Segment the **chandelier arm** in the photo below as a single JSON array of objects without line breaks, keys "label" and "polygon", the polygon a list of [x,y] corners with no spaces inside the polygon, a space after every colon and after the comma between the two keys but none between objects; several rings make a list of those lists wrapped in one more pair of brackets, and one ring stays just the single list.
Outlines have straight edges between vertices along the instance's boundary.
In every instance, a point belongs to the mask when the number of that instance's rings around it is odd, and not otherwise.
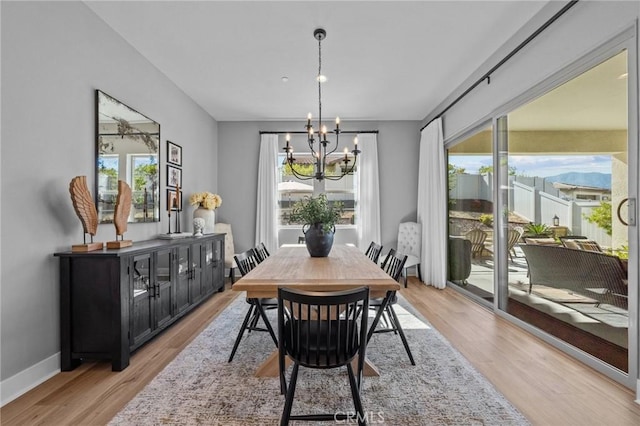
[{"label": "chandelier arm", "polygon": [[357,158],[358,157],[354,157],[353,162],[350,168],[349,169],[347,165],[347,170],[343,172],[341,172],[341,175],[337,176],[325,176],[325,179],[332,180],[336,181],[341,179],[345,176],[353,173],[356,164]]},{"label": "chandelier arm", "polygon": [[316,177],[313,175],[310,176],[308,175],[298,173],[293,167],[291,163],[290,164],[291,168],[290,166],[292,172],[295,177],[301,180],[310,180]]}]

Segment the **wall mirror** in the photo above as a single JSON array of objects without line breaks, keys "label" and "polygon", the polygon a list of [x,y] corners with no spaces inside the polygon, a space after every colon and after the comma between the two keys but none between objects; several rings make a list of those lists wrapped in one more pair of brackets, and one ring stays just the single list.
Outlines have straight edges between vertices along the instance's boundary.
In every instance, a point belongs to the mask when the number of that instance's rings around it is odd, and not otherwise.
[{"label": "wall mirror", "polygon": [[96,90],[96,137],[97,141],[96,186],[96,204],[100,223],[109,223],[113,222],[118,180],[125,180],[132,189],[132,204],[129,219],[129,223],[156,222],[160,220],[160,201],[159,192],[160,176],[159,159],[160,125],[154,121],[101,91]]}]

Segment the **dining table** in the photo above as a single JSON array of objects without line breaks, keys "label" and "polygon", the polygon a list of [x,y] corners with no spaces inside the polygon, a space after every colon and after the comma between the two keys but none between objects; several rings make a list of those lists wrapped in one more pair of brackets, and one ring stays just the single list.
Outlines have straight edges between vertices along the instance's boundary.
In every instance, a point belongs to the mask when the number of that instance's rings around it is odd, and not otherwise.
[{"label": "dining table", "polygon": [[[267,298],[278,298],[278,288],[284,287],[310,291],[340,291],[365,286],[369,288],[370,298],[384,297],[383,305],[387,303],[393,293],[401,288],[400,284],[389,276],[381,267],[370,259],[354,245],[334,244],[327,257],[311,257],[304,244],[282,245],[278,250],[237,281],[232,287],[233,291],[246,292],[246,297],[254,299]],[[278,352],[276,348],[257,369],[255,373],[255,377],[277,377],[279,373]],[[378,376],[380,371],[368,358],[365,363],[363,374],[367,376]],[[384,305],[378,312],[371,324],[369,338],[378,321]]]}]

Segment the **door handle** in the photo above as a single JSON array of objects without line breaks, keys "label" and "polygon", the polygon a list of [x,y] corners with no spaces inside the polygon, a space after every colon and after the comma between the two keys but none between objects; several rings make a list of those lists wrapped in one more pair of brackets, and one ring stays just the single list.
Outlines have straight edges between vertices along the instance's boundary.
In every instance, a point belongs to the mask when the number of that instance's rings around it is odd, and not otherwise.
[{"label": "door handle", "polygon": [[636,226],[636,199],[634,198],[629,198],[628,201],[628,222],[629,226]]},{"label": "door handle", "polygon": [[[623,225],[628,226],[636,226],[636,198],[625,198],[618,204],[617,211],[617,215],[618,219]],[[624,219],[622,215],[622,208],[626,202],[628,203],[627,210],[627,220]]]}]

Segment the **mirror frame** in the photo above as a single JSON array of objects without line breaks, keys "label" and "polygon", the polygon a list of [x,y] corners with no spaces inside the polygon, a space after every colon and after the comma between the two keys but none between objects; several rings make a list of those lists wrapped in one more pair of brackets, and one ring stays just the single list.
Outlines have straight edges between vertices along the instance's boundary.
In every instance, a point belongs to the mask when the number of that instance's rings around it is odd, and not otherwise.
[{"label": "mirror frame", "polygon": [[[96,129],[95,150],[96,154],[95,173],[95,190],[94,194],[99,223],[113,223],[113,217],[108,217],[104,210],[105,204],[103,197],[104,185],[101,190],[101,157],[110,151],[116,151],[116,142],[122,140],[121,149],[118,158],[118,164],[117,179],[113,179],[108,183],[110,200],[105,202],[115,207],[115,196],[117,192],[117,180],[125,180],[132,189],[132,207],[128,222],[133,223],[160,222],[161,201],[160,192],[161,180],[160,163],[161,159],[160,144],[160,124],[154,120],[137,111],[97,88],[95,97]],[[128,164],[134,155],[151,155],[155,155],[156,173],[150,177],[152,190],[148,191],[146,185],[143,194],[133,185],[133,165]],[[119,115],[106,111],[103,103],[102,108],[100,103],[105,100],[113,105]],[[105,123],[104,116],[109,116],[113,120],[111,124],[113,131],[104,131]],[[132,143],[141,147],[139,151],[126,148]],[[140,122],[151,129],[143,129],[136,127]],[[105,137],[110,137],[110,141],[104,141]],[[121,158],[124,154],[124,165]],[[121,176],[126,169],[124,178]],[[152,160],[149,164],[155,164]]]}]

